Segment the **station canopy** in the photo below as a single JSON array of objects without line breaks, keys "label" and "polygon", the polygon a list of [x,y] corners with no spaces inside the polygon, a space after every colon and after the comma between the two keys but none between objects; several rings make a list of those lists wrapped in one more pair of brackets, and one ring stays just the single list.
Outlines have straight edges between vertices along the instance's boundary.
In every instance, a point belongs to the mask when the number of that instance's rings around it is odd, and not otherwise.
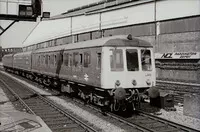
[{"label": "station canopy", "polygon": [[[57,38],[67,36],[78,33],[88,32],[94,30],[99,30],[99,16],[91,15],[87,15],[93,13],[97,13],[94,11],[103,11],[106,9],[111,9],[113,10],[119,8],[123,8],[123,6],[127,6],[129,4],[140,4],[144,2],[144,1],[139,0],[135,2],[128,0],[103,0],[101,1],[80,7],[78,7],[74,9],[69,10],[66,12],[56,16],[51,17],[50,19],[39,22],[33,31],[24,42],[22,46],[28,46],[39,43],[51,40]],[[88,19],[92,19],[91,20],[88,25],[83,23],[88,23]],[[80,29],[83,31],[76,31]],[[73,17],[73,20],[69,19]],[[74,21],[73,22],[73,23],[70,22]],[[103,21],[100,22],[103,23]]]},{"label": "station canopy", "polygon": [[33,31],[24,42],[23,45],[23,46],[27,46],[35,44],[46,41],[57,38],[62,36],[66,36],[70,34],[70,29],[71,28],[67,27],[68,19],[64,19],[48,20],[39,22]]}]

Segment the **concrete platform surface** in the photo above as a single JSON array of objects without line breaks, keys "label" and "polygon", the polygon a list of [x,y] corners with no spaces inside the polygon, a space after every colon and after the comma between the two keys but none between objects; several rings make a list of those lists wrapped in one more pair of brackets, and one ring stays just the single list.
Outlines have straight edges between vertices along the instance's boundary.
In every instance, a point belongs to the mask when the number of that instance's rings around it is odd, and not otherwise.
[{"label": "concrete platform surface", "polygon": [[14,112],[0,112],[0,120],[1,124],[0,127],[0,131],[21,131],[38,132],[52,132],[48,127],[43,121],[40,117],[33,115],[22,112],[18,112],[16,111]]},{"label": "concrete platform surface", "polygon": [[11,102],[9,102],[9,100],[4,92],[0,86],[0,111],[8,111],[6,112],[11,111],[15,111],[15,109]]},{"label": "concrete platform surface", "polygon": [[39,116],[29,114],[24,112],[20,112],[16,110],[10,101],[7,96],[4,92],[0,86],[0,132],[3,131],[21,131],[38,132],[51,132],[51,131],[48,127]]}]

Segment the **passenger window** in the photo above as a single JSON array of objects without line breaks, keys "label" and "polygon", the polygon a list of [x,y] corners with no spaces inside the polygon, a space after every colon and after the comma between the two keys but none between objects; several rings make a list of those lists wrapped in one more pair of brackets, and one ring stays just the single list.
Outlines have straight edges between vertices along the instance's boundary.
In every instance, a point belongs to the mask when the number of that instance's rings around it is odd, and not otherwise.
[{"label": "passenger window", "polygon": [[79,59],[78,52],[74,52],[76,53],[73,53],[73,64],[76,68],[78,65]]},{"label": "passenger window", "polygon": [[69,66],[69,54],[67,53],[65,53],[65,58],[64,62],[65,66]]},{"label": "passenger window", "polygon": [[82,67],[83,59],[83,54],[79,54],[80,58],[79,59],[79,63]]},{"label": "passenger window", "polygon": [[41,63],[43,66],[44,62],[45,58],[44,60],[45,56],[44,55],[40,56],[42,57],[42,63]]},{"label": "passenger window", "polygon": [[42,54],[41,56],[41,65],[43,65],[43,60],[44,56]]},{"label": "passenger window", "polygon": [[43,59],[43,64],[47,64],[45,62],[46,60],[46,56],[44,54]]},{"label": "passenger window", "polygon": [[84,67],[89,67],[90,61],[90,57],[91,59],[90,54],[91,53],[86,52],[84,52]]},{"label": "passenger window", "polygon": [[42,57],[44,56],[40,55],[40,65],[42,65]]},{"label": "passenger window", "polygon": [[58,65],[57,64],[57,57],[58,56],[54,55],[54,66]]},{"label": "passenger window", "polygon": [[40,65],[40,56],[38,56],[38,65]]},{"label": "passenger window", "polygon": [[50,54],[48,57],[48,65],[50,65]]},{"label": "passenger window", "polygon": [[127,67],[128,71],[138,71],[139,69],[138,58],[138,54],[137,49],[127,49],[126,52],[127,63]]},{"label": "passenger window", "polygon": [[73,66],[72,55],[73,54],[69,54],[69,66],[72,67]]},{"label": "passenger window", "polygon": [[101,68],[101,53],[97,53],[97,68]]},{"label": "passenger window", "polygon": [[54,65],[54,55],[52,53],[51,58],[51,65]]},{"label": "passenger window", "polygon": [[64,54],[60,53],[59,63],[63,64],[61,63],[63,63],[63,55]]},{"label": "passenger window", "polygon": [[48,55],[46,55],[45,60],[45,64],[48,65]]}]

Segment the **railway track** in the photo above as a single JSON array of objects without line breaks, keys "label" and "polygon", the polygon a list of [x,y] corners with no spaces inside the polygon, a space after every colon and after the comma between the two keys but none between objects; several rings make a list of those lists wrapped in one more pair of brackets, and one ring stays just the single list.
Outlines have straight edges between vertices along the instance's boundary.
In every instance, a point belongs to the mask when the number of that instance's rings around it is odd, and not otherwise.
[{"label": "railway track", "polygon": [[[146,112],[140,111],[142,110],[138,110],[130,117],[123,117],[109,112],[105,112],[104,114],[111,118],[123,123],[130,127],[136,127],[142,130],[142,131],[155,132],[199,132],[199,131],[189,127],[179,124],[175,123],[165,119],[152,115]],[[91,108],[99,112],[101,112],[101,110],[96,107],[95,107],[92,105],[87,105]],[[77,101],[75,102],[79,102],[81,101]]]},{"label": "railway track", "polygon": [[[50,128],[54,127],[54,125],[59,124],[61,124],[59,120],[49,121],[51,117],[52,114],[49,111],[53,108],[47,108],[37,107],[43,105],[43,106],[47,106],[47,105],[42,103],[44,102],[40,100],[41,96],[36,95],[36,93],[30,93],[29,90],[26,94],[26,87],[23,91],[24,94],[22,94],[21,90],[18,91],[19,96],[25,99],[26,99],[25,102],[31,109],[37,115],[41,117],[44,121]],[[70,98],[65,96],[67,95],[62,95],[58,97],[62,99],[63,99],[67,102],[75,103],[81,108],[88,111],[94,115],[95,115],[106,121],[110,122],[118,126],[126,131],[133,132],[131,131],[138,132],[148,132],[148,131],[136,125],[131,125],[121,121],[122,120],[116,120],[116,118],[112,118],[111,116],[102,116],[102,115],[101,111],[97,109],[94,112],[94,108],[96,107],[87,107],[90,105],[85,105],[84,102],[82,102],[79,100],[75,98]],[[55,91],[48,91],[52,94],[57,94],[59,93]],[[52,116],[52,118],[58,117],[60,116]],[[42,98],[49,95],[41,95],[43,96]],[[29,109],[26,110],[30,113],[31,113]],[[11,83],[11,85],[17,85],[12,83]],[[65,111],[67,110],[63,108],[64,112]],[[74,131],[78,131],[76,130],[71,130]],[[28,80],[27,80],[28,82],[30,81]],[[62,108],[62,106],[59,107]],[[10,86],[13,87],[15,86]],[[36,102],[38,103],[33,103]],[[50,126],[53,125],[52,127]],[[54,131],[56,130],[51,130]],[[97,130],[100,131],[102,130]],[[0,75],[1,77],[1,73]],[[21,93],[22,95],[20,95]],[[46,100],[45,98],[44,100]],[[51,103],[50,101],[49,103]]]},{"label": "railway track", "polygon": [[[96,115],[102,118],[103,119],[113,123],[126,131],[130,131],[130,132],[134,131],[143,132],[161,132],[159,131],[166,132],[175,132],[173,131],[180,132],[197,132],[197,130],[169,121],[158,117],[153,115],[151,115],[142,111],[137,111],[137,113],[128,118],[119,116],[115,114],[107,112],[103,114],[108,115],[106,116],[102,116],[101,110],[98,108],[94,106],[89,104],[85,105],[84,102],[83,102],[78,99],[74,98],[72,99],[65,96],[60,96],[60,97],[68,102],[72,101],[78,103],[77,105],[88,111],[89,111],[95,115]],[[32,106],[35,107],[37,106]]]},{"label": "railway track", "polygon": [[3,79],[1,75],[0,83],[9,90],[16,100],[17,100],[21,103],[28,113],[33,114],[40,116],[43,120],[53,132],[67,131],[90,132],[96,132],[100,130],[96,128],[95,128],[90,125],[85,123],[81,120],[75,117],[70,113],[69,113],[65,110],[64,110],[57,105],[45,98],[46,95],[41,95],[29,89],[24,86],[19,84],[14,81],[10,80],[4,76]]},{"label": "railway track", "polygon": [[138,114],[135,115],[128,119],[125,119],[128,121],[139,126],[143,126],[141,127],[148,129],[149,131],[156,132],[176,132],[174,131],[179,132],[198,132],[197,130],[190,128],[189,127],[178,124],[165,119],[161,118],[158,117],[142,111],[138,110]]},{"label": "railway track", "polygon": [[167,81],[158,80],[156,81],[157,85],[157,88],[158,86],[159,90],[166,92],[172,92],[170,93],[174,94],[174,99],[175,103],[183,103],[184,101],[184,95],[187,94],[192,94],[197,93],[195,94],[200,94],[200,84],[194,83],[189,83],[179,82]]}]

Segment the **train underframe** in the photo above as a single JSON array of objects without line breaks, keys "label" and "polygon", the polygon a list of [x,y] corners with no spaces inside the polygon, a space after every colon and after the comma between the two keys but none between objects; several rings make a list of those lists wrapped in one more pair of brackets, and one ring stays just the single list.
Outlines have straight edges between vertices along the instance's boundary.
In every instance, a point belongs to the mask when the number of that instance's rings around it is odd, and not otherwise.
[{"label": "train underframe", "polygon": [[120,87],[117,87],[113,89],[104,89],[98,88],[75,82],[62,79],[60,79],[56,76],[54,77],[37,73],[32,73],[27,71],[19,70],[20,69],[5,68],[6,71],[14,73],[24,77],[28,79],[33,80],[40,84],[44,85],[49,88],[53,88],[58,90],[63,93],[66,93],[72,96],[77,96],[84,100],[87,103],[91,103],[99,106],[105,110],[116,111],[124,111],[131,110],[131,111],[139,108],[140,106],[140,102],[145,96],[146,98],[146,90],[149,88],[140,88],[136,89],[132,88],[125,89]]}]

